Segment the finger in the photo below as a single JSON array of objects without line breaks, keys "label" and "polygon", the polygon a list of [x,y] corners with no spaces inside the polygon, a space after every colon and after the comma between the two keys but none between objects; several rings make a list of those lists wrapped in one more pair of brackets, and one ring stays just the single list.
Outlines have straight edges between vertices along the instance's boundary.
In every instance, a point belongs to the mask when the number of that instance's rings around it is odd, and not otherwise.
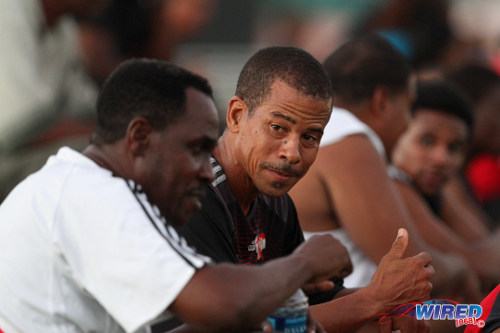
[{"label": "finger", "polygon": [[266,320],[261,323],[261,328],[262,332],[273,332],[273,328],[271,323],[267,320]]},{"label": "finger", "polygon": [[435,270],[433,266],[431,265],[427,265],[429,266],[425,266],[425,268],[428,272],[429,276],[431,277],[435,275]]},{"label": "finger", "polygon": [[426,252],[422,252],[418,254],[414,257],[416,258],[424,265],[422,266],[427,266],[431,264],[432,260],[432,258],[430,254]]},{"label": "finger", "polygon": [[387,320],[386,322],[382,323],[379,324],[379,328],[378,332],[381,333],[391,333],[392,331],[392,320]]},{"label": "finger", "polygon": [[408,245],[408,233],[406,229],[402,228],[398,229],[398,234],[389,252],[384,256],[388,259],[399,259],[403,257],[404,252],[405,252]]},{"label": "finger", "polygon": [[303,286],[302,289],[304,293],[308,295],[319,292],[325,292],[331,290],[335,285],[332,281],[328,280],[327,280],[316,283],[309,283]]},{"label": "finger", "polygon": [[316,331],[316,323],[309,309],[307,312],[307,332],[310,333],[315,333]]}]

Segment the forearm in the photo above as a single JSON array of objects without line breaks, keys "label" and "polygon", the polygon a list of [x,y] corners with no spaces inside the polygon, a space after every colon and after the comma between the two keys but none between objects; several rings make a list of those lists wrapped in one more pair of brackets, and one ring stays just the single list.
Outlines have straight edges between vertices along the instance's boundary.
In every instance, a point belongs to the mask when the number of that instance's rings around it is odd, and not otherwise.
[{"label": "forearm", "polygon": [[230,331],[250,329],[261,322],[299,288],[313,276],[305,260],[299,256],[295,256],[275,260],[261,266],[244,267],[225,264],[205,267],[196,273],[193,278],[183,290],[170,309],[186,322],[220,331]]},{"label": "forearm", "polygon": [[328,332],[351,332],[356,330],[370,322],[377,319],[384,310],[375,299],[364,287],[355,292],[328,302],[310,307],[311,312],[315,318],[324,328]]}]

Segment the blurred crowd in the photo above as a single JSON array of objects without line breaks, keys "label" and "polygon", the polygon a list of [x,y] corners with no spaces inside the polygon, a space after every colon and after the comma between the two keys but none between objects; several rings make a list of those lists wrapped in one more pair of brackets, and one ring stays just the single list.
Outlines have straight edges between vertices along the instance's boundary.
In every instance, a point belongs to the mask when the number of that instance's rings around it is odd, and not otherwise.
[{"label": "blurred crowd", "polygon": [[[223,129],[227,102],[233,94],[237,75],[247,57],[264,46],[288,45],[304,49],[322,63],[345,42],[368,33],[377,33],[405,56],[411,68],[412,88],[405,107],[412,112],[393,144],[386,144],[384,134],[375,121],[355,113],[356,103],[338,104],[355,114],[382,139],[388,164],[401,172],[392,172],[397,203],[410,219],[432,221],[416,227],[424,243],[444,253],[454,253],[460,265],[465,265],[476,280],[469,282],[477,293],[443,293],[470,302],[478,302],[500,282],[500,252],[500,2],[488,0],[329,0],[302,1],[298,0],[101,0],[97,1],[21,0],[0,0],[0,46],[0,204],[18,182],[42,166],[50,155],[64,145],[79,150],[86,146],[95,124],[94,106],[101,84],[119,64],[130,58],[152,58],[173,62],[207,78],[213,86]],[[354,225],[349,226],[349,213],[343,213],[341,200],[335,197],[335,229],[346,229],[346,242],[362,252],[371,262],[376,263],[387,249],[373,250],[377,245],[357,236]],[[305,177],[291,193],[305,232],[326,232],[331,228],[312,224],[302,209],[304,198],[318,192],[305,184],[316,180]],[[452,125],[446,110],[437,116],[430,111],[461,108],[471,119]],[[346,179],[354,169],[348,167],[341,171]],[[436,332],[456,331],[453,327],[443,327]],[[345,148],[345,154],[356,154]],[[379,200],[366,197],[367,202]]]}]

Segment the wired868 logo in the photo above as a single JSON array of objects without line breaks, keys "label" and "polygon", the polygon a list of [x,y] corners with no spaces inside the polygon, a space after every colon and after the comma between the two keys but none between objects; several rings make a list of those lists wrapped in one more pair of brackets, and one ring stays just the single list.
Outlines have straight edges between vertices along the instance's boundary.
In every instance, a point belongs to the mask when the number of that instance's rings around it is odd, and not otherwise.
[{"label": "wired868 logo", "polygon": [[465,325],[475,325],[481,328],[485,325],[484,320],[479,319],[482,313],[482,307],[477,304],[461,304],[448,300],[430,300],[428,301],[419,303],[417,302],[408,303],[395,308],[391,313],[385,314],[382,317],[379,321],[380,324],[383,324],[393,317],[406,316],[416,317],[417,320],[455,320],[455,326],[458,327]]}]

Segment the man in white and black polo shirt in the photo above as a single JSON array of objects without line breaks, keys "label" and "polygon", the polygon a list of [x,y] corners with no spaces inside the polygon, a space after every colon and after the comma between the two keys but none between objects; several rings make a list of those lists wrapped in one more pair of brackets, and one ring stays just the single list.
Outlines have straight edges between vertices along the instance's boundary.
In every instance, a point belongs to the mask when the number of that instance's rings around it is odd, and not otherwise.
[{"label": "man in white and black polo shirt", "polygon": [[[217,142],[218,120],[211,89],[206,80],[174,65],[154,60],[132,60],[121,65],[104,84],[97,103],[97,126],[85,151],[81,153],[62,147],[57,155],[51,157],[43,168],[26,179],[14,189],[0,207],[0,329],[6,332],[134,332],[173,313],[187,322],[210,330],[242,331],[252,329],[296,290],[307,282],[317,283],[337,273],[339,265],[334,256],[338,243],[330,237],[316,238],[287,257],[257,268],[228,265],[212,265],[209,258],[198,254],[181,239],[167,221],[173,224],[183,224],[192,212],[201,208],[200,200],[204,193],[203,187],[215,179],[208,159]],[[267,279],[270,275],[280,276],[275,279]]]}]

